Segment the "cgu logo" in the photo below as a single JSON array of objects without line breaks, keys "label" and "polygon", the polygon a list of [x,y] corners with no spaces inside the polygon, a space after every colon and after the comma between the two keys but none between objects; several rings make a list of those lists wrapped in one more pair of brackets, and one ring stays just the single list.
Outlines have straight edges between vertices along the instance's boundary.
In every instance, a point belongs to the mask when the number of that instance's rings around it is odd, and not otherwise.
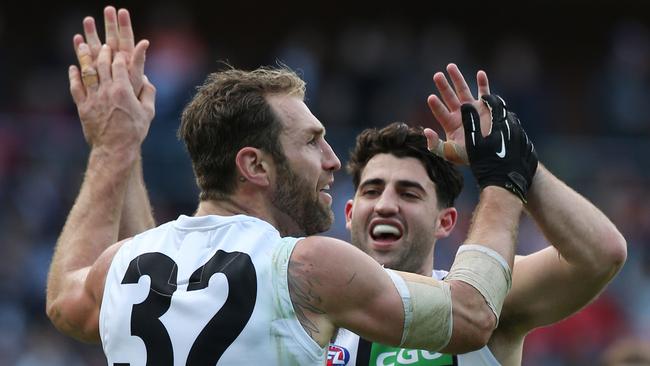
[{"label": "cgu logo", "polygon": [[385,352],[378,354],[376,360],[375,366],[385,366],[412,365],[416,366],[423,365],[438,365],[438,362],[429,362],[445,356],[440,353],[434,353],[423,350],[400,349],[400,350]]},{"label": "cgu logo", "polygon": [[350,360],[350,356],[349,351],[345,348],[340,346],[334,345],[330,345],[328,350],[327,361],[327,366],[343,366],[347,365],[349,360]]}]

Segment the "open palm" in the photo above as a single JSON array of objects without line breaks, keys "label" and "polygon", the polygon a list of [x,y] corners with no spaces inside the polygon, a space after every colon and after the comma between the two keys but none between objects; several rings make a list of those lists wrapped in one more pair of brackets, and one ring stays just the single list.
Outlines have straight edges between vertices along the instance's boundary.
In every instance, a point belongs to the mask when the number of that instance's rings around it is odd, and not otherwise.
[{"label": "open palm", "polygon": [[465,148],[465,139],[461,113],[461,104],[470,103],[479,111],[483,136],[488,135],[491,129],[491,113],[479,97],[490,93],[488,80],[485,72],[480,70],[477,74],[478,95],[475,99],[464,77],[457,66],[452,63],[446,67],[453,84],[449,83],[444,73],[439,72],[434,75],[433,80],[441,96],[433,95],[428,96],[427,102],[434,116],[444,130],[447,141],[442,140],[435,131],[426,128],[425,133],[431,151],[451,162],[462,165],[468,165],[469,162]]}]

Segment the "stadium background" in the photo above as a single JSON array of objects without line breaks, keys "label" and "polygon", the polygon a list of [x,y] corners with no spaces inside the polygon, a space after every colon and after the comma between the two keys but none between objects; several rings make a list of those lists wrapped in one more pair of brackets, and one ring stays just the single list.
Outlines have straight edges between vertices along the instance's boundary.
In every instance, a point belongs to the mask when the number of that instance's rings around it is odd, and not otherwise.
[{"label": "stadium background", "polygon": [[[358,130],[399,120],[415,125],[436,126],[424,100],[434,89],[431,76],[452,61],[471,79],[479,67],[487,71],[493,91],[502,95],[519,115],[538,148],[542,162],[609,215],[628,240],[628,263],[598,300],[567,321],[530,333],[525,344],[524,365],[597,365],[608,348],[629,337],[650,340],[650,118],[650,14],[642,2],[490,2],[461,4],[401,1],[397,3],[277,2],[168,2],[140,1],[112,3],[130,8],[137,38],[151,39],[146,72],[158,89],[156,117],[143,148],[145,176],[158,223],[175,218],[180,213],[191,214],[196,204],[196,192],[188,160],[175,136],[180,110],[204,75],[220,67],[219,59],[245,69],[281,61],[299,70],[308,83],[307,103],[328,130],[328,139],[344,162]],[[68,90],[66,65],[75,62],[70,37],[81,30],[81,20],[85,14],[101,19],[104,3],[90,2],[43,3],[30,0],[0,4],[0,365],[104,365],[100,347],[79,344],[58,334],[44,316],[44,286],[52,248],[79,187],[87,151]],[[436,267],[447,268],[466,229],[477,192],[467,170],[465,190],[459,201],[460,223],[454,236],[438,243]],[[337,175],[334,188],[336,223],[329,234],[348,239],[343,223],[343,203],[353,194],[350,181],[343,171]],[[545,245],[539,233],[527,219],[521,227],[519,252],[524,255]]]}]

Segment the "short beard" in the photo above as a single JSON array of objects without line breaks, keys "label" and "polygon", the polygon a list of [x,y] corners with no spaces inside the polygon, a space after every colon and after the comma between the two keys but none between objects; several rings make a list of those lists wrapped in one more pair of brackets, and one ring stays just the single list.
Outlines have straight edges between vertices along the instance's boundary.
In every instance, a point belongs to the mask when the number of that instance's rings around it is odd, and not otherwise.
[{"label": "short beard", "polygon": [[321,233],[329,229],[333,223],[334,215],[330,207],[319,201],[318,195],[314,196],[307,181],[292,170],[287,161],[277,163],[277,179],[275,189],[275,193],[272,198],[272,203],[278,210],[291,218],[303,233],[287,233],[290,235],[311,235]]}]

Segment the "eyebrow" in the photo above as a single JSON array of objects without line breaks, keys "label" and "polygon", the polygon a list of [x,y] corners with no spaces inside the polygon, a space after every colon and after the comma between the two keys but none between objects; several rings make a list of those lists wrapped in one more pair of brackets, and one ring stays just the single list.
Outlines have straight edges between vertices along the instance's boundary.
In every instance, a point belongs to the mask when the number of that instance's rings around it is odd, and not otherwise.
[{"label": "eyebrow", "polygon": [[378,178],[375,178],[371,179],[365,180],[359,184],[359,189],[361,189],[367,186],[372,185],[385,185],[385,181],[382,179]]},{"label": "eyebrow", "polygon": [[319,137],[324,137],[325,135],[325,128],[323,127],[309,127],[308,129],[304,130],[300,135],[305,137],[310,138],[314,136]]},{"label": "eyebrow", "polygon": [[[426,192],[425,188],[421,184],[416,181],[408,180],[398,180],[396,184],[398,188],[413,188],[423,191],[421,192]],[[374,178],[363,181],[359,186],[359,190],[369,185],[380,185],[382,186],[386,184],[385,180],[378,178]]]},{"label": "eyebrow", "polygon": [[398,187],[403,188],[414,188],[419,190],[423,192],[426,192],[425,188],[418,182],[417,181],[405,180],[398,180],[397,185]]},{"label": "eyebrow", "polygon": [[323,138],[326,134],[326,131],[324,127],[315,127],[310,130],[310,133],[314,134],[318,136],[323,136]]}]

